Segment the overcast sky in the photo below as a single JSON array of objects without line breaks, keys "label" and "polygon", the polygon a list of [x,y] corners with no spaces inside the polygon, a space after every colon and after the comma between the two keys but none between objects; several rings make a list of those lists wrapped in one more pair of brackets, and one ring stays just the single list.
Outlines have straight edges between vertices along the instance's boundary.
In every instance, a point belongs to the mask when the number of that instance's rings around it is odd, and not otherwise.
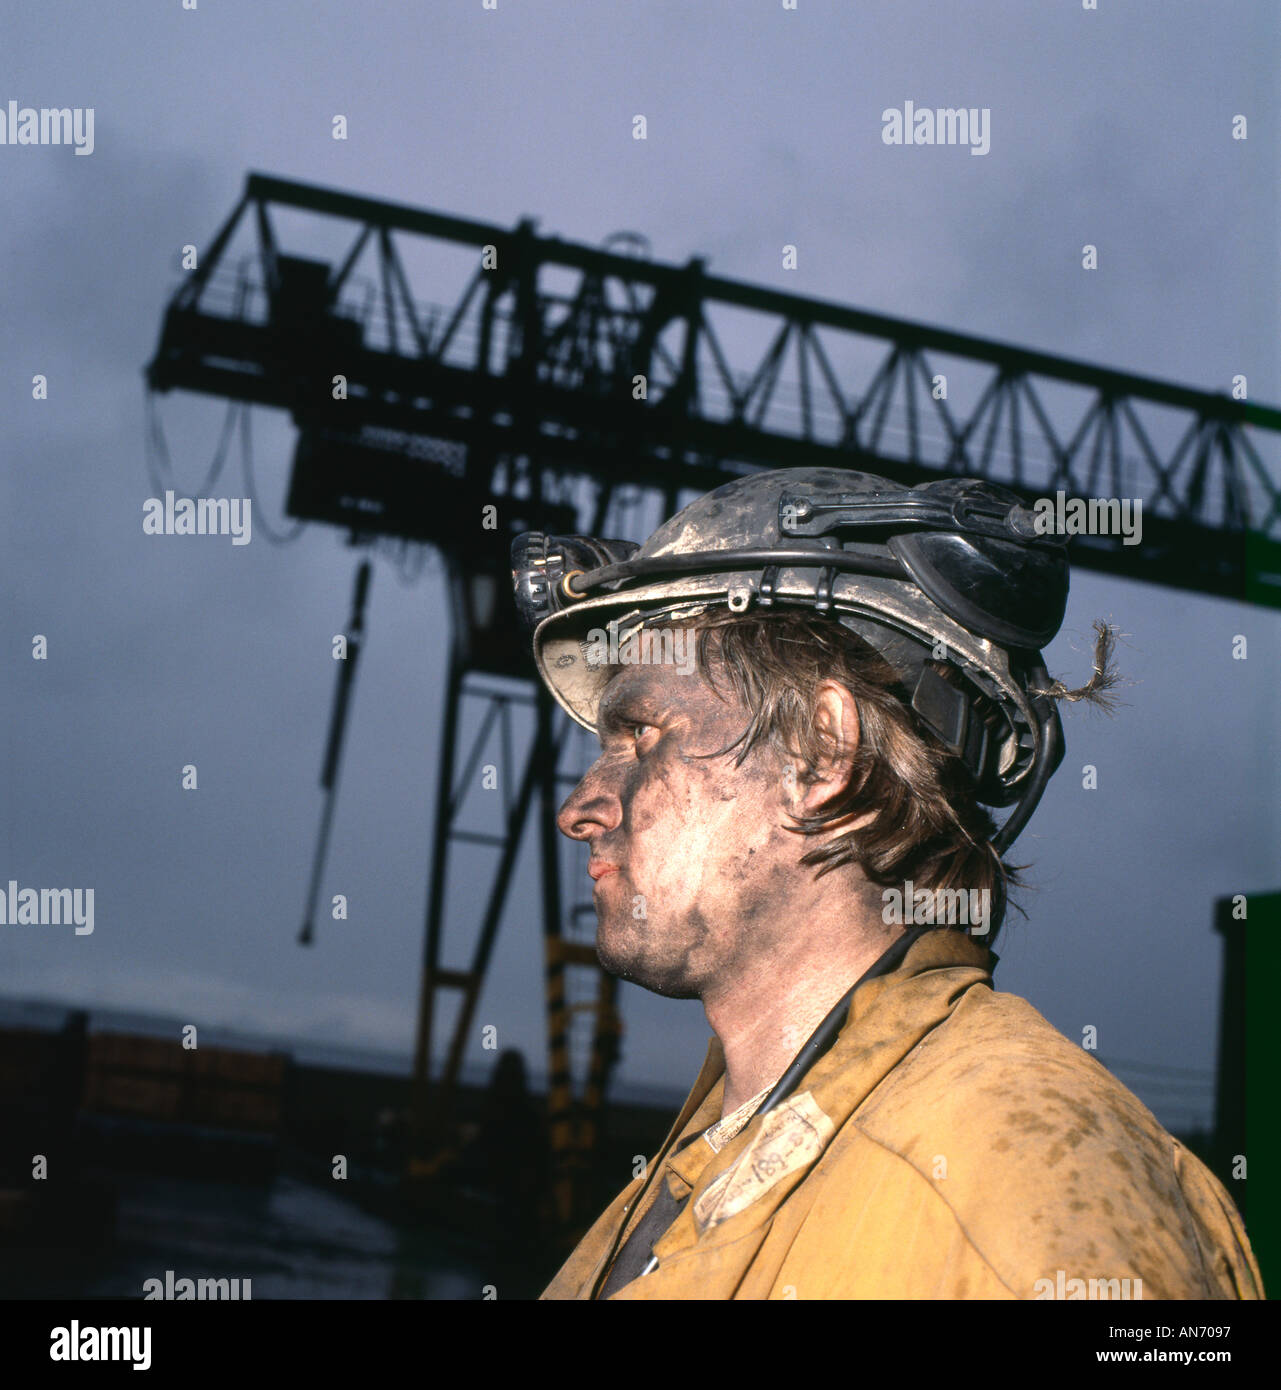
[{"label": "overcast sky", "polygon": [[[315,525],[291,544],[146,536],[142,367],[151,356],[184,243],[206,248],[254,170],[508,225],[532,215],[542,231],[593,244],[620,228],[642,232],[664,262],[704,255],[715,272],[1218,391],[1246,372],[1253,399],[1280,403],[1277,5],[1102,1],[1096,13],[1070,3],[810,0],[576,5],[535,0],[396,2],[206,0],[109,6],[0,1],[0,104],[94,108],[94,150],[0,145],[3,604],[0,613],[4,777],[0,880],[95,888],[95,933],[0,926],[0,993],[136,1009],[298,1041],[408,1051],[412,1041],[436,766],[444,590],[438,570],[407,586],[382,562],[376,572],[325,891],[350,896],[350,921],[324,921],[310,953],[295,945],[321,801],[317,781],[334,675],[329,640],[345,623],[354,560],[336,531]],[[1066,713],[1067,757],[1017,850],[1037,888],[1003,936],[998,986],[1025,996],[1072,1039],[1095,1025],[1101,1056],[1208,1073],[1214,1064],[1220,953],[1210,925],[1216,896],[1281,888],[1277,613],[1078,573],[1049,669],[1074,683],[1088,676],[1091,620],[1109,617],[1127,635],[1118,657],[1129,682],[1116,718]],[[477,1020],[543,1065],[543,994],[532,860],[525,858]],[[701,1008],[626,990],[623,1081],[684,1091],[701,1062],[707,1031]],[[990,108],[990,152],[886,146],[880,113],[905,102]],[[174,394],[159,402],[178,477],[194,490],[215,450],[222,404]],[[279,518],[294,437],[283,413],[256,410],[255,435],[264,509]],[[1135,1086],[1168,1124],[1209,1117],[1208,1088]],[[459,963],[487,866],[479,857],[457,894],[450,963]],[[448,298],[458,286],[415,283],[418,299]],[[1081,271],[1084,243],[1100,246],[1100,270]],[[200,789],[184,793],[179,769],[196,763]],[[783,244],[801,248],[797,270],[781,269]],[[35,633],[48,636],[48,661],[30,658]],[[1229,138],[1235,114],[1248,116],[1248,140]],[[647,115],[648,140],[632,140],[634,114]],[[32,400],[35,374],[48,376],[48,400]],[[1082,789],[1083,765],[1098,767],[1098,789]],[[1231,659],[1236,635],[1248,636],[1248,660]],[[340,112],[350,138],[330,137]]]}]

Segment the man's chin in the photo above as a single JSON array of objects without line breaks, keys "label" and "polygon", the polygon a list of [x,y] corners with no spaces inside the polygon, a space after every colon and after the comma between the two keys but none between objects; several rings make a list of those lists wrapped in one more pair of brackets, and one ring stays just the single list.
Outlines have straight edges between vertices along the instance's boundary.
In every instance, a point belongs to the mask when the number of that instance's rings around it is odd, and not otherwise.
[{"label": "man's chin", "polygon": [[600,965],[607,973],[665,997],[677,999],[692,999],[701,997],[700,991],[691,982],[683,963],[665,964],[654,960],[646,948],[647,943],[637,940],[635,934],[628,932],[617,934],[601,924],[597,930],[596,948]]}]

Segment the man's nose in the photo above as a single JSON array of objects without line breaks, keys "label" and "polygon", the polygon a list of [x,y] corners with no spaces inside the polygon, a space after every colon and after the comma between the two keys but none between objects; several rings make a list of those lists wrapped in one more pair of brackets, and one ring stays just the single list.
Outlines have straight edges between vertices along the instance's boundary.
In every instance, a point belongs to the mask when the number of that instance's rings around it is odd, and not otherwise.
[{"label": "man's nose", "polygon": [[602,760],[598,760],[588,771],[562,805],[556,817],[557,828],[570,839],[590,841],[594,836],[616,828],[621,821],[621,803],[603,775],[601,765]]}]

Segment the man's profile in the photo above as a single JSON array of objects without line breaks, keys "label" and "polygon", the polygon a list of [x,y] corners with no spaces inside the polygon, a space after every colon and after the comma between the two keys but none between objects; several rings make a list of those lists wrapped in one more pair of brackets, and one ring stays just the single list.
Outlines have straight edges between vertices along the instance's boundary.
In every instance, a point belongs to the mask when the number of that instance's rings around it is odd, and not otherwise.
[{"label": "man's profile", "polygon": [[608,971],[666,996],[701,1000],[713,1033],[703,1068],[658,1154],[599,1218],[545,1291],[543,1298],[1262,1298],[1261,1280],[1240,1217],[1223,1187],[1113,1076],[1021,999],[993,989],[994,944],[1019,873],[1004,860],[1064,753],[1058,701],[1107,696],[1110,632],[1101,627],[1093,680],[1078,692],[1050,679],[1039,653],[1062,624],[1069,580],[1062,538],[1042,534],[1016,496],[986,483],[957,479],[909,488],[853,470],[802,469],[747,475],[690,504],[644,544],[525,535],[512,550],[518,604],[533,623],[538,671],[560,703],[600,739],[601,754],[558,812],[560,831],[589,845],[599,958]]}]

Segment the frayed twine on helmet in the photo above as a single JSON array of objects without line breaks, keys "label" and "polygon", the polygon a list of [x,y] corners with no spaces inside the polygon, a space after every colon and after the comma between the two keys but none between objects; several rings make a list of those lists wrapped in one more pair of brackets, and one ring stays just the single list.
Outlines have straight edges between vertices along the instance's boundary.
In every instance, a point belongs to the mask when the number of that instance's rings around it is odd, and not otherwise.
[{"label": "frayed twine on helmet", "polygon": [[1100,619],[1095,619],[1093,626],[1096,636],[1093,661],[1094,672],[1087,684],[1071,690],[1060,680],[1053,680],[1048,688],[1029,690],[1032,695],[1075,703],[1085,702],[1112,714],[1119,702],[1116,696],[1108,693],[1121,684],[1121,675],[1111,664],[1118,633],[1114,627]]}]

